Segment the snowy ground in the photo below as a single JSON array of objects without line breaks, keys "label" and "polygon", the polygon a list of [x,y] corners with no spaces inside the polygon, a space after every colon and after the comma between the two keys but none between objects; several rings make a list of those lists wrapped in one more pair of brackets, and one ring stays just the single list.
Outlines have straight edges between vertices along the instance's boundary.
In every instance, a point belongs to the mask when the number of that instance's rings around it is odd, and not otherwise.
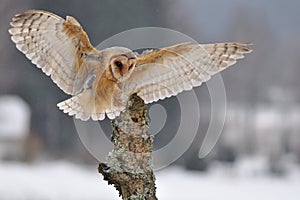
[{"label": "snowy ground", "polygon": [[[218,200],[222,199],[239,200],[280,200],[284,199],[293,200],[300,200],[300,176],[299,169],[292,168],[288,176],[279,178],[268,176],[270,175],[256,173],[255,170],[261,171],[260,165],[250,169],[248,163],[243,163],[232,169],[217,165],[209,173],[189,172],[177,167],[171,167],[156,173],[157,177],[157,195],[160,200],[175,200],[179,199],[198,200]],[[0,163],[0,200],[97,200],[113,200],[120,199],[115,189],[107,184],[97,172],[96,167],[86,167],[62,161],[60,162],[46,163],[30,165],[19,163]]]}]

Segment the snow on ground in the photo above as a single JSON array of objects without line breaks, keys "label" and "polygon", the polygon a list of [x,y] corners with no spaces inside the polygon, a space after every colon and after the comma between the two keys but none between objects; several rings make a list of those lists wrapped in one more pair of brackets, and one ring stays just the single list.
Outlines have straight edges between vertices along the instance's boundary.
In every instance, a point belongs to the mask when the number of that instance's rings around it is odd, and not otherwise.
[{"label": "snow on ground", "polygon": [[[170,167],[156,173],[158,198],[162,200],[175,200],[179,199],[198,200],[218,200],[222,199],[239,200],[251,200],[255,199],[260,200],[280,200],[284,199],[293,200],[300,200],[300,176],[299,170],[293,171],[289,176],[283,177],[273,177],[266,175],[253,176],[243,172],[243,167],[239,167],[239,170],[233,170],[229,168],[219,166],[207,173],[193,172],[189,172],[177,167]],[[107,184],[97,172],[96,167],[86,167],[62,161],[61,162],[43,163],[31,165],[19,163],[0,163],[0,200],[97,200],[113,200],[120,199],[117,192],[113,186],[108,186]]]},{"label": "snow on ground", "polygon": [[18,163],[0,163],[0,200],[86,200],[100,200],[98,199],[108,200],[117,199],[117,193],[112,186],[107,186],[106,182],[102,181],[102,177],[97,172],[97,168],[88,168],[78,165],[65,162],[55,162],[53,163],[46,163],[34,165],[29,165]]},{"label": "snow on ground", "polygon": [[219,176],[200,174],[193,172],[186,173],[179,169],[171,169],[160,175],[157,179],[159,199],[177,199],[200,200],[219,200],[223,199],[238,200],[280,200],[284,199],[293,200],[300,200],[300,181],[272,178],[261,177],[259,178],[239,178],[231,175]]}]

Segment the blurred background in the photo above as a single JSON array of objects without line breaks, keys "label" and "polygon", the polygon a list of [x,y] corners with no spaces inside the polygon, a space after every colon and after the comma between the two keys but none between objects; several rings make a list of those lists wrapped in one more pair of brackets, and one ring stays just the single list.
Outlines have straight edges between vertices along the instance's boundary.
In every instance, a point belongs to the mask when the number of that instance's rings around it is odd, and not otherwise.
[{"label": "blurred background", "polygon": [[[213,0],[130,0],[126,1],[108,0],[103,1],[61,0],[46,1],[20,0],[1,0],[0,9],[0,58],[1,62],[0,73],[0,199],[117,199],[117,193],[113,187],[107,185],[96,172],[97,162],[82,145],[75,129],[73,119],[64,114],[56,108],[56,104],[68,97],[46,76],[15,48],[8,33],[9,23],[14,14],[30,9],[41,9],[53,12],[63,17],[70,15],[75,17],[81,23],[94,45],[119,32],[138,27],[163,27],[181,32],[202,43],[233,41],[253,42],[254,51],[244,59],[222,73],[227,95],[227,112],[225,125],[220,139],[212,152],[205,159],[199,159],[198,154],[211,117],[210,98],[206,84],[195,89],[200,102],[201,118],[199,131],[192,145],[172,166],[157,173],[158,195],[159,199],[219,199],[224,196],[233,199],[300,199],[300,193],[300,75],[300,54],[298,49],[300,45],[300,2],[296,0],[285,1],[281,0],[225,0],[221,1]],[[166,123],[164,128],[156,135],[155,148],[159,148],[167,144],[175,136],[171,134],[179,127],[171,123]],[[168,111],[179,108],[175,97],[159,103]],[[178,121],[175,116],[168,115],[168,121]],[[109,121],[104,121],[103,126],[109,127]]]}]

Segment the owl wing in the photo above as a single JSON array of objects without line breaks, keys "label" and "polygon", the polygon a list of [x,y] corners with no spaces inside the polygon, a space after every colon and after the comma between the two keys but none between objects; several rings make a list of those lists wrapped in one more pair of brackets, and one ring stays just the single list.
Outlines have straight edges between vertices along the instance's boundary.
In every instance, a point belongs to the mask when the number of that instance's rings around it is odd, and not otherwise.
[{"label": "owl wing", "polygon": [[68,16],[66,20],[54,14],[44,11],[34,10],[30,10],[23,13],[15,15],[11,23],[12,28],[9,31],[12,40],[18,49],[25,54],[28,59],[39,68],[47,75],[67,94],[75,95],[79,93],[92,82],[95,76],[95,66],[99,65],[100,53],[91,44],[87,35],[79,23],[75,18]]},{"label": "owl wing", "polygon": [[236,60],[243,58],[245,53],[250,53],[251,51],[250,44],[240,43],[228,43],[206,44],[190,44],[184,43],[157,50],[149,51],[138,56],[136,69],[126,83],[125,88],[128,93],[136,93],[147,103],[154,102],[164,98],[173,96],[185,90],[189,90],[194,87],[199,86],[204,82],[210,79],[211,76],[219,72],[236,63]]}]

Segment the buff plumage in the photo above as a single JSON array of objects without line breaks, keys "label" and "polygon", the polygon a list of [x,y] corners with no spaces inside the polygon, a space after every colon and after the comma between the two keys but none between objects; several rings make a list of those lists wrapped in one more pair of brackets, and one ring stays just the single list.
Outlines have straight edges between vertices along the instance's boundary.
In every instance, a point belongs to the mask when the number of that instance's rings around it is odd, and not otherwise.
[{"label": "buff plumage", "polygon": [[20,51],[47,75],[51,77],[54,83],[67,94],[74,96],[58,104],[59,108],[70,115],[83,120],[103,120],[106,114],[111,120],[119,115],[125,108],[128,99],[131,94],[136,93],[147,103],[153,102],[176,95],[181,92],[199,86],[213,75],[235,64],[237,60],[243,58],[244,54],[252,51],[249,44],[245,43],[189,44],[185,43],[143,53],[139,55],[124,47],[114,47],[101,50],[97,50],[92,46],[86,33],[76,19],[69,16],[65,19],[49,12],[37,10],[31,10],[18,14],[12,19],[10,32],[12,40]]}]

